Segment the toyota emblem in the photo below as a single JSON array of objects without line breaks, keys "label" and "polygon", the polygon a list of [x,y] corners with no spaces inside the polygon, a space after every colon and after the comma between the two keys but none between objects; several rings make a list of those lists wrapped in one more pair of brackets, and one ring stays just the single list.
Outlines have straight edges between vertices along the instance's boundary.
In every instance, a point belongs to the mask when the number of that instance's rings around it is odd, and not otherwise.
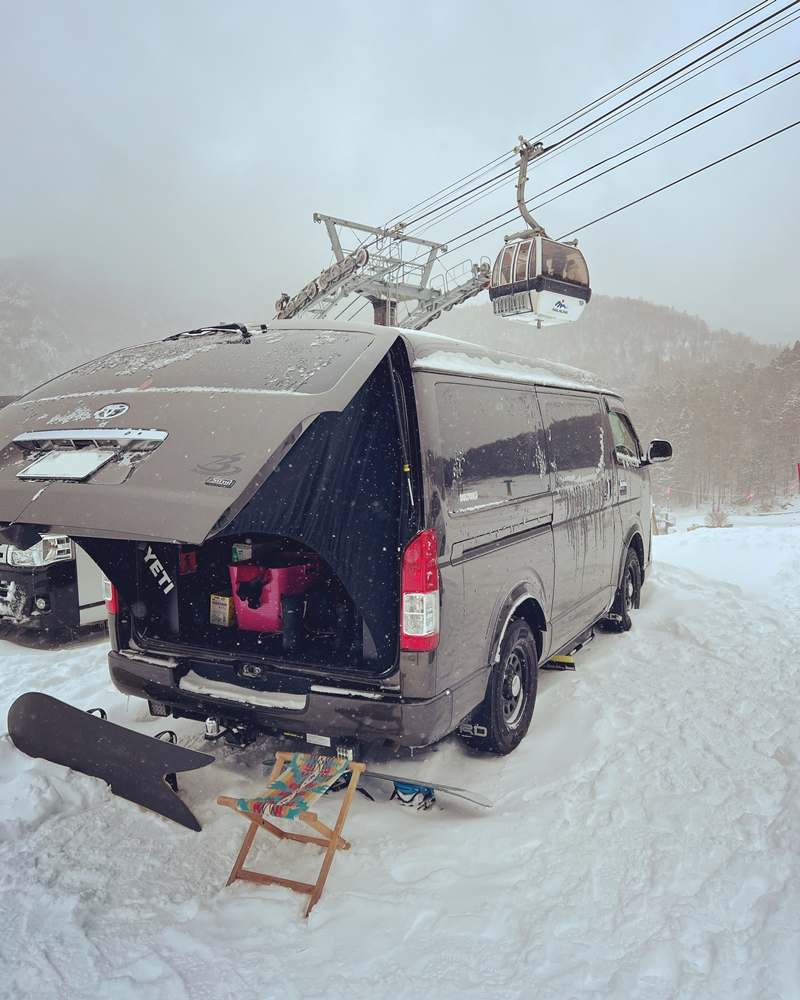
[{"label": "toyota emblem", "polygon": [[94,412],[94,418],[98,420],[107,420],[121,416],[129,410],[129,405],[125,403],[116,403],[107,405]]}]

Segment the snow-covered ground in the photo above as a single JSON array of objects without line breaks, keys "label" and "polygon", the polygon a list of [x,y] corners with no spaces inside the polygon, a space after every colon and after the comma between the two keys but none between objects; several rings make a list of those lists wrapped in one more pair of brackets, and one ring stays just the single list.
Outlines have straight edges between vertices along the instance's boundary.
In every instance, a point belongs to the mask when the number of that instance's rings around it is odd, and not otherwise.
[{"label": "snow-covered ground", "polygon": [[[800,655],[800,515],[741,519],[730,529],[686,531],[656,539],[656,563],[630,634],[602,636],[578,655],[576,673],[543,673],[532,729],[520,748],[508,758],[488,759],[467,753],[454,738],[412,760],[393,762],[391,770],[470,787],[496,801],[492,811],[444,798],[428,813],[356,796],[346,832],[354,847],[336,857],[324,895],[306,923],[304,896],[242,882],[223,888],[246,824],[214,803],[217,795],[258,791],[265,749],[221,750],[214,766],[182,776],[182,793],[204,826],[195,834],[110,794],[104,783],[25,756],[0,737],[0,996],[18,998],[112,998],[122,1000],[268,1000],[272,998],[535,998],[539,1000],[800,999]],[[43,690],[85,709],[103,704],[112,720],[153,734],[162,726],[139,700],[126,700],[109,685],[103,643],[62,652],[32,651],[0,641],[0,712],[26,690]],[[263,845],[253,864],[310,878],[318,850],[261,836]],[[187,745],[200,746],[198,724],[167,720]]]}]

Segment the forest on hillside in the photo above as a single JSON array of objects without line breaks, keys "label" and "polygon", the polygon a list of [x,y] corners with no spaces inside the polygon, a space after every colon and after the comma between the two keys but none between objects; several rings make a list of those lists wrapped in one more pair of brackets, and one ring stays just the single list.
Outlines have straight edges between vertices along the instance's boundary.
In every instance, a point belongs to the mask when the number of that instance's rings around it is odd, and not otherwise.
[{"label": "forest on hillside", "polygon": [[654,471],[655,498],[663,504],[668,499],[675,505],[709,503],[718,509],[755,506],[764,510],[776,509],[798,495],[798,464],[800,460],[800,340],[790,349],[785,349],[766,366],[729,367],[717,372],[709,370],[630,400],[633,410],[642,413],[642,435],[669,438],[676,452],[672,462]]},{"label": "forest on hillside", "polygon": [[445,314],[427,328],[432,332],[462,339],[529,357],[539,357],[585,369],[598,375],[627,395],[646,386],[670,384],[706,369],[720,370],[752,363],[759,366],[768,364],[784,345],[764,344],[744,335],[723,329],[713,330],[700,318],[677,310],[636,299],[594,295],[579,321],[538,328],[529,324],[495,317],[489,304],[462,307]]}]

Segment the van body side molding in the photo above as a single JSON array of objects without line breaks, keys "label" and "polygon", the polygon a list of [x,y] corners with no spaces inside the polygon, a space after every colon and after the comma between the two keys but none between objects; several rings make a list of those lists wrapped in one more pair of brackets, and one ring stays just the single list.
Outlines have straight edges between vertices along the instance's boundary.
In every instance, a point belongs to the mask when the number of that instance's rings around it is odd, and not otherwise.
[{"label": "van body side molding", "polygon": [[525,527],[520,530],[511,529],[509,533],[493,532],[486,541],[480,541],[480,537],[466,540],[466,541],[454,543],[450,561],[451,565],[458,565],[467,560],[479,557],[504,546],[517,543],[549,531],[552,524],[552,514],[542,517],[542,522],[531,527]]}]

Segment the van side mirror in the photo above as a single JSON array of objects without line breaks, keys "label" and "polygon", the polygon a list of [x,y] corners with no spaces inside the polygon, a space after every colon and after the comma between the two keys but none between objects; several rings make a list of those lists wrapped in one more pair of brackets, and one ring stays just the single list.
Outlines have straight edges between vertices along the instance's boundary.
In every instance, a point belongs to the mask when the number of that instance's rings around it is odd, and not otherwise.
[{"label": "van side mirror", "polygon": [[647,464],[667,461],[672,458],[673,452],[672,446],[667,440],[656,439],[651,442],[647,456]]}]

